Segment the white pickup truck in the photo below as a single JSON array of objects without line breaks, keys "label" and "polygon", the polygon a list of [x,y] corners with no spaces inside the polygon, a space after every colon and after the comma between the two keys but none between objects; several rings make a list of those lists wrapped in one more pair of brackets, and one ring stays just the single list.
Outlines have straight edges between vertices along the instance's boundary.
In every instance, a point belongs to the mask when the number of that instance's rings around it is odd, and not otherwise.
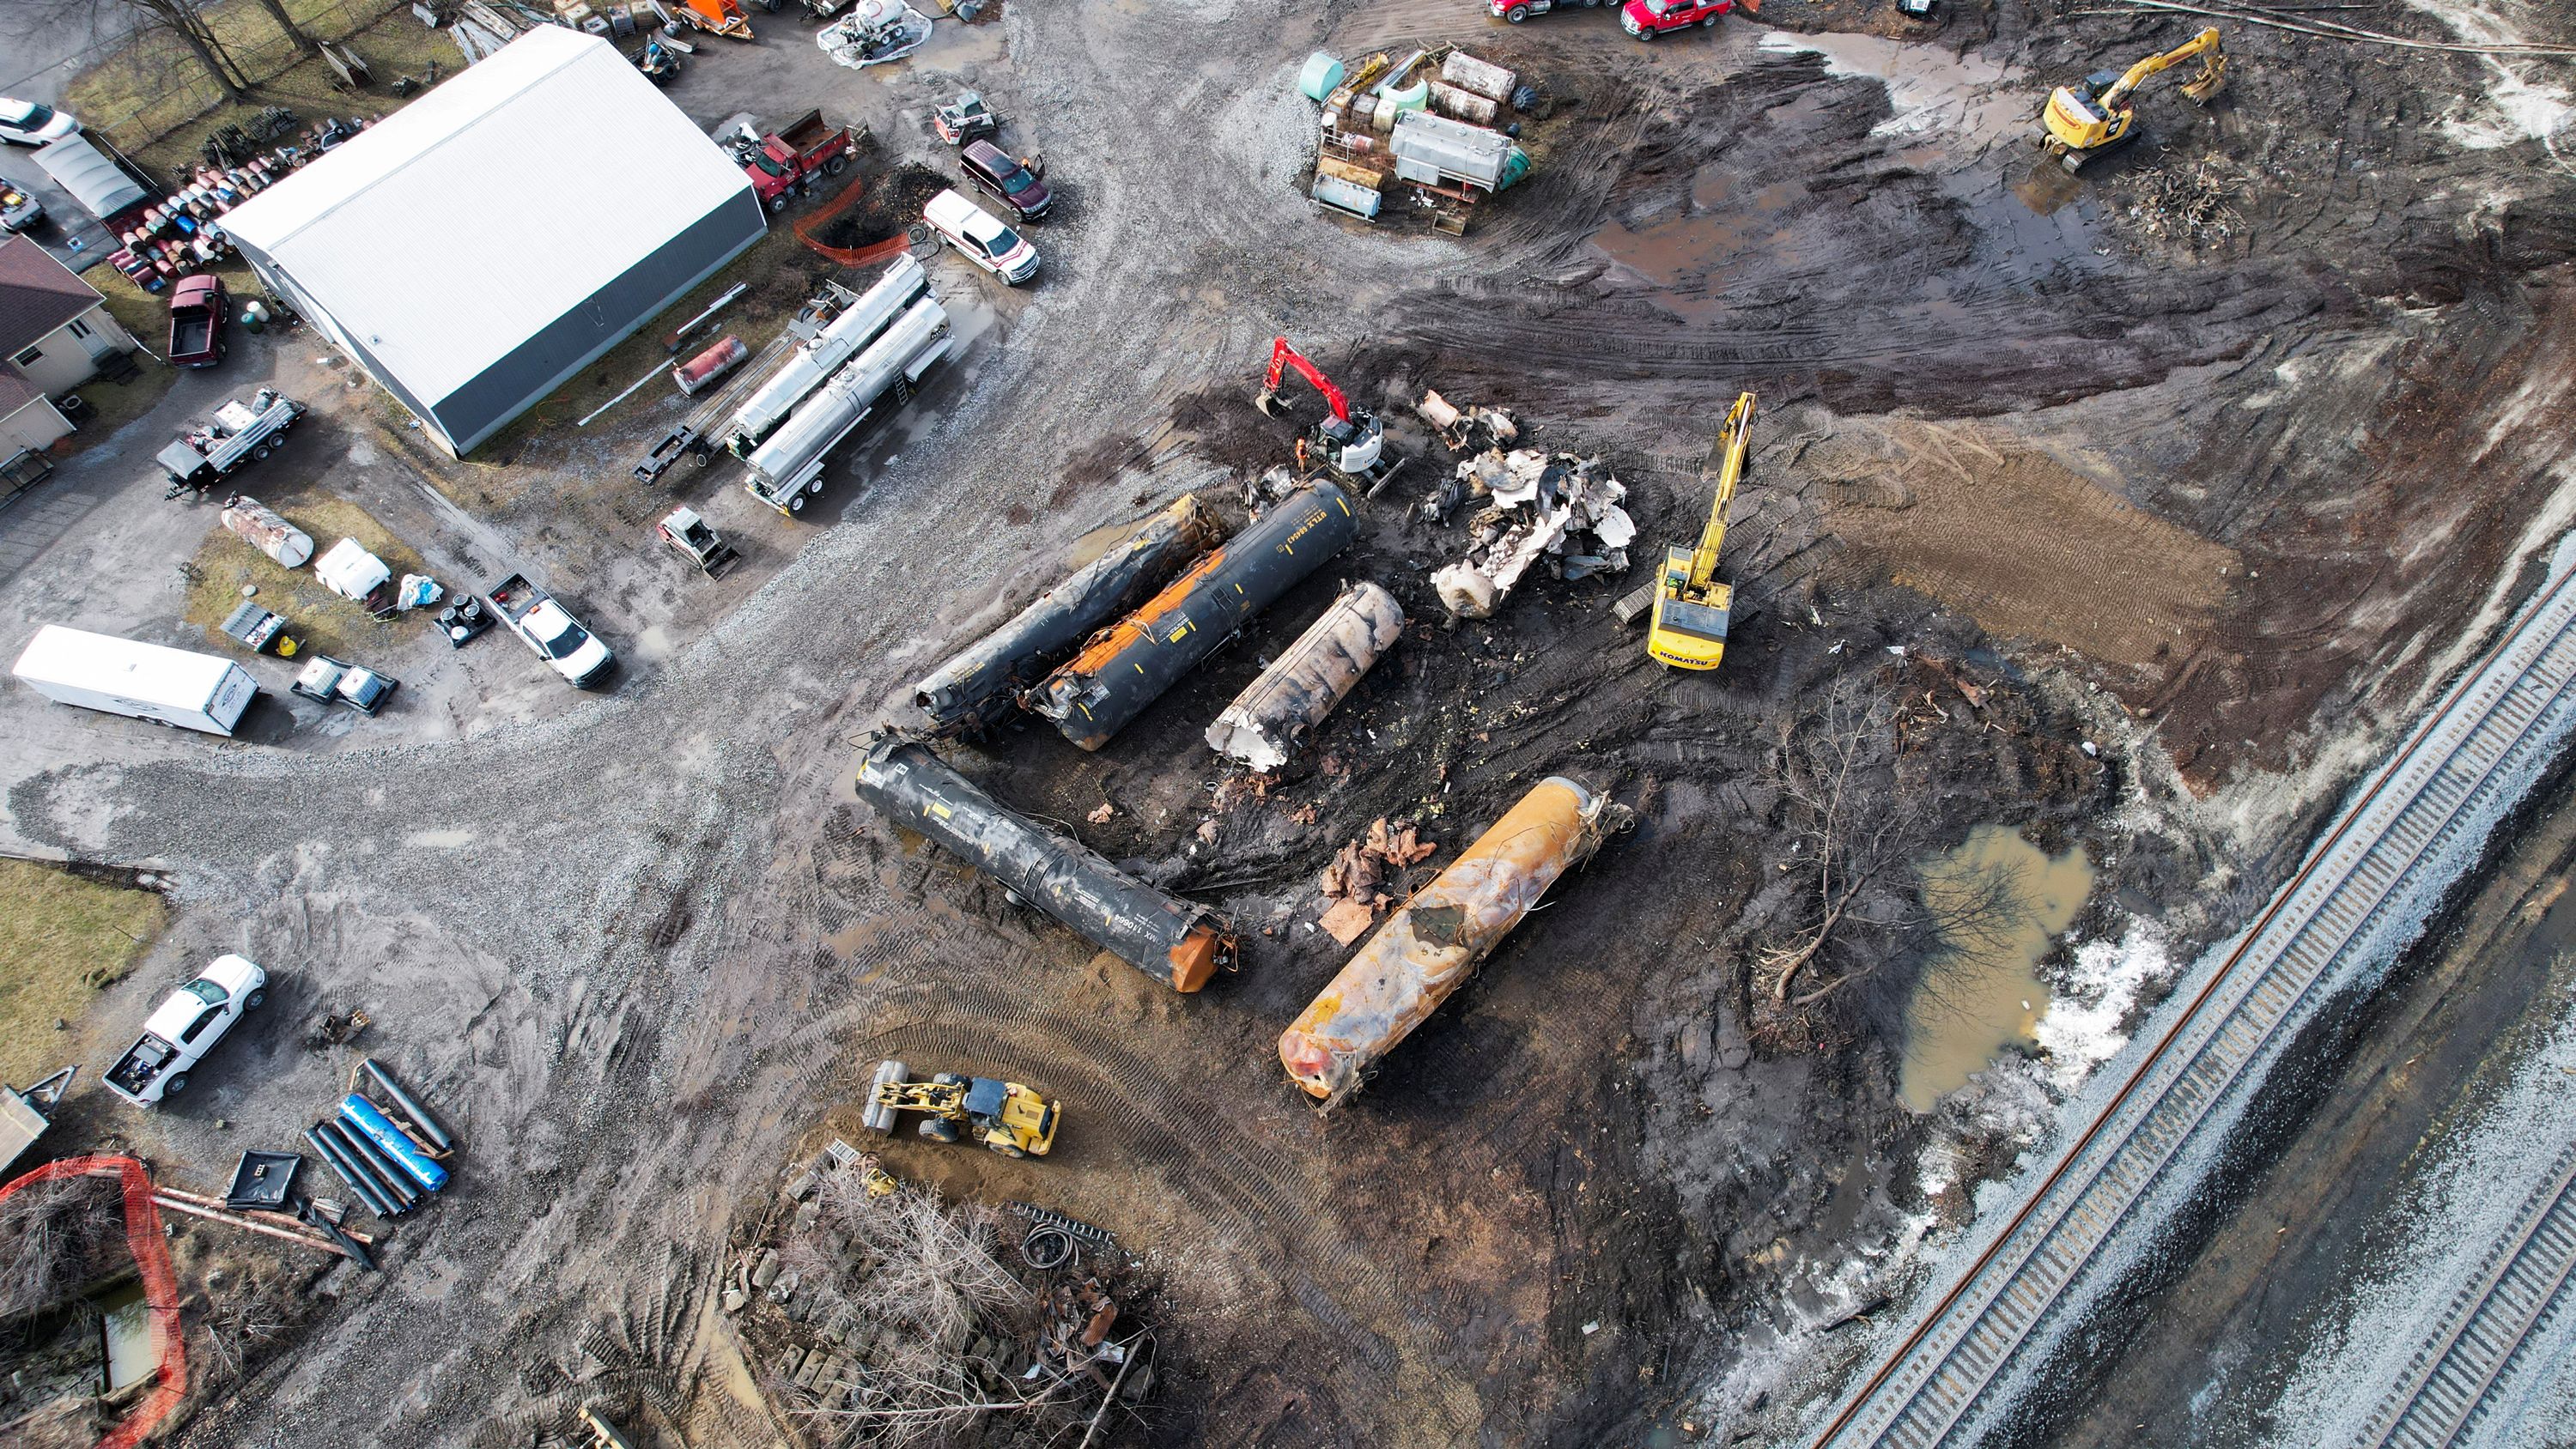
[{"label": "white pickup truck", "polygon": [[576,687],[589,688],[600,681],[614,663],[613,651],[581,625],[548,592],[521,574],[513,574],[492,588],[487,596],[497,617],[557,673]]},{"label": "white pickup truck", "polygon": [[266,973],[260,966],[237,954],[226,954],[209,963],[200,975],[174,991],[147,1019],[142,1036],[105,1075],[108,1087],[119,1096],[139,1106],[151,1106],[186,1089],[189,1072],[244,1014],[259,1007],[265,1000]]}]

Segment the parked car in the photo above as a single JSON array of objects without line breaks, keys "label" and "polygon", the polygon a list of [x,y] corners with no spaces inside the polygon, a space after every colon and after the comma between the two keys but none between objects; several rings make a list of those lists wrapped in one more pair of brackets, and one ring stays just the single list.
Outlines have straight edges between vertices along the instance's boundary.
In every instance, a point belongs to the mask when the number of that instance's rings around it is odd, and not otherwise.
[{"label": "parked car", "polygon": [[44,219],[46,213],[41,203],[17,188],[0,181],[0,230],[13,234],[25,232]]},{"label": "parked car", "polygon": [[1559,8],[1574,8],[1597,9],[1604,0],[1488,0],[1489,14],[1515,25],[1522,24],[1529,16],[1547,14]]},{"label": "parked car", "polygon": [[562,604],[524,575],[512,574],[486,593],[491,611],[554,671],[575,687],[588,688],[599,682],[614,664],[613,652],[574,619]]},{"label": "parked car", "polygon": [[1734,0],[1626,0],[1621,13],[1621,27],[1634,38],[1651,41],[1661,34],[1694,26],[1712,27],[1733,8]]},{"label": "parked car", "polygon": [[226,954],[209,963],[202,973],[176,990],[148,1017],[142,1035],[106,1074],[107,1086],[119,1096],[139,1106],[149,1106],[185,1090],[191,1068],[201,1061],[243,1015],[265,1003],[266,972],[239,954]]},{"label": "parked car", "polygon": [[210,367],[221,361],[225,350],[224,329],[229,313],[229,298],[220,278],[210,274],[197,274],[178,281],[171,294],[167,359],[172,366],[196,368]]},{"label": "parked car", "polygon": [[1041,263],[1034,246],[955,189],[947,189],[934,196],[925,208],[925,221],[950,245],[976,265],[1014,286],[1035,276]]},{"label": "parked car", "polygon": [[374,716],[399,685],[397,679],[317,653],[289,686],[293,693],[325,703],[344,703],[365,715]]},{"label": "parked car", "polygon": [[38,103],[0,97],[0,141],[31,147],[38,147],[80,133],[82,124],[68,114]]},{"label": "parked car", "polygon": [[999,201],[1024,223],[1039,219],[1047,213],[1052,198],[1043,180],[1044,164],[1042,159],[1034,165],[1014,158],[989,141],[979,140],[967,143],[960,152],[959,168],[967,181]]}]

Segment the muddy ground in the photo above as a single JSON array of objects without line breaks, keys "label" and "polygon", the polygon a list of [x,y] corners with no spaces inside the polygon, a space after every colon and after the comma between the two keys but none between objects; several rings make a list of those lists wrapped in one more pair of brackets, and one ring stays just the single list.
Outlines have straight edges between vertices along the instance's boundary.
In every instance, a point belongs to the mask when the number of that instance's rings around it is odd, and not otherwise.
[{"label": "muddy ground", "polygon": [[[522,1443],[591,1397],[703,1446],[779,1438],[712,1304],[734,1225],[766,1209],[791,1150],[888,1055],[1037,1082],[1066,1101],[1068,1127],[1042,1165],[897,1140],[888,1165],[957,1193],[1040,1201],[1113,1229],[1164,1284],[1174,1364],[1136,1442],[1594,1443],[1715,1425],[1763,1434],[1794,1364],[1883,1291],[1874,1267],[1923,1205],[1920,1147],[1955,1133],[1977,1167],[2010,1161],[2011,1126],[1897,1105],[1891,998],[1859,1006],[1817,1052],[1756,1049],[1745,1010],[1748,948],[1783,920],[1758,887],[1782,862],[1764,764],[1824,681],[1859,670],[1929,696],[1915,735],[1941,842],[1991,820],[2085,846],[2103,873],[2083,933],[2159,918],[2180,950],[2223,931],[2299,847],[2315,811],[2478,641],[2567,507],[2560,472],[2571,183],[2535,138],[2502,135],[2477,61],[2231,31],[2235,86],[2206,114],[2151,90],[2148,141],[2076,186],[2032,165],[2027,120],[2045,86],[2187,34],[2182,20],[2068,15],[2010,0],[1916,30],[1870,8],[1796,3],[1645,48],[1580,10],[1507,31],[1463,1],[1298,8],[1122,3],[1011,9],[897,68],[836,72],[783,15],[749,47],[709,41],[672,95],[704,120],[788,97],[872,121],[887,165],[943,165],[922,108],[964,83],[984,90],[1047,161],[1065,215],[1031,230],[1047,274],[1014,294],[942,258],[936,284],[975,318],[956,369],[840,466],[820,516],[778,520],[712,470],[670,485],[748,545],[745,572],[703,587],[640,536],[664,505],[622,474],[681,406],[643,402],[585,433],[553,420],[459,465],[354,400],[308,440],[372,513],[444,569],[532,559],[629,657],[613,694],[555,691],[500,637],[457,657],[435,706],[316,739],[307,720],[260,748],[210,748],[54,714],[9,691],[9,830],[21,846],[170,868],[187,911],[113,1008],[131,1017],[201,954],[238,946],[279,975],[270,1031],[229,1047],[188,1105],[146,1119],[82,1098],[65,1141],[123,1137],[201,1187],[249,1138],[279,1138],[339,1091],[360,1049],[386,1054],[465,1130],[459,1187],[181,1436],[184,1443]],[[1103,958],[850,802],[850,748],[940,656],[1056,576],[1080,539],[1193,487],[1225,500],[1295,436],[1243,403],[1275,331],[1292,334],[1421,453],[1338,558],[1096,756],[1035,725],[957,758],[1004,798],[1232,914],[1247,932],[1244,970],[1184,1000]],[[1532,580],[1496,620],[1445,626],[1426,583],[1460,535],[1401,517],[1440,455],[1394,408],[1421,386],[1518,411],[1543,446],[1608,455],[1650,547],[1697,529],[1707,436],[1739,388],[1763,399],[1728,560],[1744,624],[1715,676],[1667,675],[1609,617],[1617,582]],[[1310,925],[1320,866],[1378,815],[1418,814],[1446,857],[1541,775],[1604,786],[1640,814],[1346,1110],[1321,1118],[1282,1079],[1271,1044],[1342,955]],[[1289,86],[1306,51],[1459,40],[1544,78],[1557,101],[1533,180],[1482,209],[1464,242],[1325,221],[1297,193],[1311,108]],[[1268,799],[1226,792],[1198,730],[1351,577],[1392,588],[1417,624]],[[8,616],[176,633],[175,588],[115,594],[79,541],[0,590]],[[2157,169],[2212,152],[2243,176],[2225,232],[2178,237],[2135,208]],[[761,305],[792,306],[823,264],[773,238]],[[360,1048],[305,1046],[301,1023],[358,1003],[380,1022]],[[137,536],[186,558],[203,535],[154,514]],[[1991,692],[1978,709],[1916,673],[1930,659]],[[2436,36],[2439,19],[2407,10],[2376,22]],[[313,370],[309,340],[265,365]]]}]

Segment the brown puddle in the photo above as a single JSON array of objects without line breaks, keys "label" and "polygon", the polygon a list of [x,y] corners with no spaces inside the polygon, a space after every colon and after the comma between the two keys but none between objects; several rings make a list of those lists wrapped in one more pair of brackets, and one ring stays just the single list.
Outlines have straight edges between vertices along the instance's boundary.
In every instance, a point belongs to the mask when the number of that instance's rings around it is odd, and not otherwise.
[{"label": "brown puddle", "polygon": [[1956,914],[1974,897],[1992,896],[1978,923],[1953,932],[1909,1007],[1906,1054],[1899,1088],[1909,1110],[1925,1113],[2012,1047],[2033,1045],[2036,1024],[2049,1005],[2049,991],[2034,970],[2055,936],[2069,928],[2090,890],[2094,872],[2079,848],[2052,859],[2006,826],[1978,826],[1958,849],[1923,864],[1923,894],[1936,915]]}]

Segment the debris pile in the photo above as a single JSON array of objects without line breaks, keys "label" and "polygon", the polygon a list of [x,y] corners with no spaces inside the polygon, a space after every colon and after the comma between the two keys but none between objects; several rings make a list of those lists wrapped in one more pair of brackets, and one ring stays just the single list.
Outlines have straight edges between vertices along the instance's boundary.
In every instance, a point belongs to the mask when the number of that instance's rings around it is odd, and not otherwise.
[{"label": "debris pile", "polygon": [[1432,856],[1438,843],[1420,838],[1414,820],[1380,818],[1372,822],[1364,838],[1345,845],[1323,872],[1318,885],[1323,895],[1336,903],[1325,911],[1318,923],[1344,946],[1354,942],[1375,924],[1377,909],[1401,899],[1401,887],[1389,888],[1406,869]]},{"label": "debris pile", "polygon": [[2241,188],[2242,178],[2214,154],[2195,161],[2161,166],[2137,174],[2129,215],[2145,234],[2158,240],[2178,242],[2194,249],[2218,243],[2233,235],[2243,219],[2231,203]]},{"label": "debris pile", "polygon": [[1482,498],[1487,504],[1469,520],[1470,546],[1461,559],[1433,573],[1432,582],[1445,607],[1460,618],[1489,618],[1533,565],[1552,558],[1559,576],[1569,580],[1625,570],[1637,526],[1621,504],[1627,492],[1599,458],[1496,447],[1465,460],[1421,506],[1424,517],[1444,522],[1465,499]]},{"label": "debris pile", "polygon": [[1530,156],[1514,141],[1521,127],[1502,121],[1506,111],[1537,112],[1546,104],[1537,88],[1520,84],[1514,72],[1446,47],[1412,52],[1399,60],[1396,51],[1375,53],[1350,66],[1320,50],[1310,57],[1298,82],[1302,92],[1321,106],[1319,143],[1310,197],[1318,206],[1364,220],[1378,219],[1390,186],[1403,185],[1440,231],[1464,235],[1469,207],[1529,174]]},{"label": "debris pile", "polygon": [[825,1445],[880,1441],[886,1423],[925,1428],[911,1442],[959,1442],[985,1415],[1007,1411],[1047,1428],[1075,1434],[1108,1398],[1139,1401],[1151,1387],[1154,1338],[1125,1307],[1138,1299],[1118,1281],[1124,1262],[1106,1231],[1045,1209],[1014,1202],[1025,1227],[989,1204],[944,1202],[935,1191],[897,1183],[868,1155],[835,1138],[810,1164],[801,1164],[730,1270],[720,1306],[734,1318],[760,1376]]}]

